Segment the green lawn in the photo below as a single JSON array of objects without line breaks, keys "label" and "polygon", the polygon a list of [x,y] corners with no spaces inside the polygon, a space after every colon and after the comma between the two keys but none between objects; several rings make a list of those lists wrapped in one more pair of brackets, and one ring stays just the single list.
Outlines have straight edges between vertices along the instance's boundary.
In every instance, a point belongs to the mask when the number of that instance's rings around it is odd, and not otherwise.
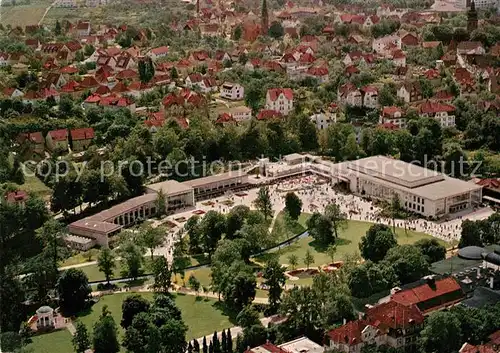
[{"label": "green lawn", "polygon": [[[315,260],[311,267],[320,266],[328,263],[332,260],[325,254],[323,247],[316,243],[312,237],[307,237],[296,242],[275,252],[279,257],[280,264],[288,264],[288,258],[291,254],[295,254],[299,259],[299,267],[305,267],[302,262],[305,254],[308,248],[313,255]],[[362,237],[373,224],[368,222],[349,220],[346,229],[341,231],[337,244],[337,252],[335,256],[335,260],[341,260],[347,254],[352,254],[359,251],[358,245]],[[396,228],[396,237],[399,244],[411,244],[423,238],[432,238],[432,236],[419,232],[408,230],[406,234],[404,228]],[[260,261],[265,261],[272,254],[267,254],[256,257]],[[300,221],[304,224],[306,216]]]},{"label": "green lawn", "polygon": [[[105,280],[104,274],[99,271],[97,263],[91,265],[85,266],[78,268],[81,270],[87,275],[90,282],[97,281],[101,281]],[[116,267],[114,271],[114,276],[111,278],[118,278],[123,277],[121,273],[125,266],[120,260],[116,260]],[[142,268],[144,272],[150,272],[149,265],[151,261],[149,255],[144,257],[144,262]]]},{"label": "green lawn", "polygon": [[[200,337],[235,325],[231,322],[228,315],[221,309],[220,303],[213,299],[199,298],[189,295],[176,295],[175,298],[176,303],[181,311],[184,322],[188,327],[187,340]],[[124,332],[120,325],[121,317],[121,306],[124,299],[134,293],[120,293],[107,296],[103,296],[98,303],[93,306],[90,311],[81,315],[79,319],[91,330],[94,324],[98,319],[104,305],[107,305],[119,327],[120,336]],[[152,293],[139,293],[150,301],[153,297]]]},{"label": "green lawn", "polygon": [[68,330],[61,330],[45,334],[34,336],[32,339],[32,343],[28,345],[28,348],[32,350],[33,353],[72,353],[73,349],[71,341],[72,336]]}]

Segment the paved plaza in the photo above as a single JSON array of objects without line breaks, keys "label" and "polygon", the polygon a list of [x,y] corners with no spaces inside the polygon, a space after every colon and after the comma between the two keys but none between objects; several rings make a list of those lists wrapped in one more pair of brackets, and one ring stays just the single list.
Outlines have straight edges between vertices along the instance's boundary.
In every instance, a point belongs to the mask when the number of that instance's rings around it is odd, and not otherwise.
[{"label": "paved plaza", "polygon": [[[287,192],[293,191],[299,196],[303,203],[302,211],[307,213],[322,212],[328,204],[334,202],[340,205],[342,211],[347,214],[348,219],[392,225],[392,219],[380,217],[380,209],[372,203],[357,196],[338,192],[332,185],[325,180],[315,175],[307,175],[274,183],[269,185],[275,218],[285,207],[285,196]],[[208,200],[197,202],[195,207],[169,216],[161,220],[154,220],[154,227],[167,222],[175,227],[171,228],[165,244],[160,248],[156,249],[156,255],[164,255],[171,259],[172,255],[170,250],[182,232],[182,228],[187,219],[197,214],[201,216],[208,211],[213,210],[226,214],[234,207],[238,205],[245,205],[254,210],[253,202],[257,197],[258,187],[239,193],[228,192],[223,196]],[[395,219],[396,226],[409,229],[428,234],[448,242],[459,241],[462,221],[466,219],[474,220],[485,219],[494,212],[489,208],[481,208],[474,210],[456,214],[454,219],[435,222],[423,219],[407,220]],[[253,177],[253,183],[266,182],[265,177],[258,180]]]}]

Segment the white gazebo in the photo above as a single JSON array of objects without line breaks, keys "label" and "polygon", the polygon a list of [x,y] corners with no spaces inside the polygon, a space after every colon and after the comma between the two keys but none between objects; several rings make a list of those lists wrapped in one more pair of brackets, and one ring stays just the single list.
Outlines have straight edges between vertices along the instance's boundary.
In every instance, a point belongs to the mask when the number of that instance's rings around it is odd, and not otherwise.
[{"label": "white gazebo", "polygon": [[37,322],[37,329],[47,329],[54,328],[55,324],[54,313],[54,309],[48,306],[43,306],[36,310]]}]

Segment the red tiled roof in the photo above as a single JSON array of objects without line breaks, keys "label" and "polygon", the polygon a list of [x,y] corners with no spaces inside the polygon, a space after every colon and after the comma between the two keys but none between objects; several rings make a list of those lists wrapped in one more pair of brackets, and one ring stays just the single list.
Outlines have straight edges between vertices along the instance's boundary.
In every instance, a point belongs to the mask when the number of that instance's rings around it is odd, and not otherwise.
[{"label": "red tiled roof", "polygon": [[394,301],[390,301],[385,303],[377,305],[367,310],[366,313],[367,318],[372,322],[382,324],[388,327],[395,329],[407,327],[411,324],[422,324],[424,321],[424,317],[422,313],[416,305],[407,306]]},{"label": "red tiled roof", "polygon": [[[500,179],[492,178],[484,178],[486,179],[481,179],[477,181],[476,182],[477,185],[481,185],[481,186],[489,188],[496,189],[500,188]],[[500,332],[499,334],[499,343],[500,341]]]},{"label": "red tiled roof", "polygon": [[465,343],[461,348],[458,353],[498,353],[491,347],[487,345],[481,345],[475,346],[468,343]]},{"label": "red tiled roof", "polygon": [[120,80],[125,79],[132,79],[138,77],[138,73],[134,70],[130,69],[125,69],[127,70],[124,70],[115,75],[115,78]]},{"label": "red tiled roof", "polygon": [[28,140],[36,144],[43,144],[44,142],[43,136],[41,132],[33,132],[31,133],[23,133],[19,134],[18,139],[18,141],[23,142],[24,140]]},{"label": "red tiled roof", "polygon": [[434,114],[440,112],[451,112],[455,111],[455,107],[453,105],[437,102],[433,102],[429,100],[425,101],[427,102],[422,103],[419,107],[421,113],[426,114]]},{"label": "red tiled roof", "polygon": [[111,91],[107,85],[102,85],[98,87],[94,93],[96,94],[94,95],[105,95],[111,93]]},{"label": "red tiled roof", "polygon": [[281,118],[282,116],[282,114],[274,110],[269,110],[264,109],[260,110],[256,118],[258,119],[256,120],[266,120],[276,118]]},{"label": "red tiled roof", "polygon": [[99,86],[99,84],[95,78],[91,76],[87,76],[80,82],[80,86],[84,88],[93,88]]},{"label": "red tiled roof", "polygon": [[73,141],[76,140],[82,140],[93,139],[95,135],[94,134],[94,129],[90,127],[88,128],[84,128],[74,129],[70,131],[71,136]]},{"label": "red tiled roof", "polygon": [[490,341],[490,343],[496,345],[500,345],[500,330],[499,330],[495,332],[488,337]]},{"label": "red tiled roof", "polygon": [[67,66],[60,69],[60,73],[67,74],[73,74],[79,72],[78,68],[77,68],[73,66]]},{"label": "red tiled roof", "polygon": [[101,99],[100,95],[98,94],[93,94],[86,98],[84,102],[87,103],[98,103]]},{"label": "red tiled roof", "polygon": [[76,91],[79,86],[79,84],[75,81],[70,81],[65,84],[65,85],[61,87],[60,91],[62,92],[66,92],[68,93]]},{"label": "red tiled roof", "polygon": [[[254,347],[255,351],[251,349],[250,349],[244,352],[246,353],[253,353],[262,352],[262,349],[271,353],[288,353],[287,351],[270,343],[266,343],[258,347]],[[258,349],[256,348],[262,348],[260,349],[256,350]]]},{"label": "red tiled roof", "polygon": [[48,133],[54,141],[62,141],[66,140],[68,136],[68,132],[67,129],[58,129],[60,130],[55,130],[51,131]]},{"label": "red tiled roof", "polygon": [[393,115],[398,112],[402,114],[402,109],[398,107],[394,106],[387,106],[383,108],[382,113],[383,116],[391,117],[395,116]]},{"label": "red tiled roof", "polygon": [[377,87],[369,85],[362,87],[360,90],[366,94],[367,93],[378,93],[378,91]]},{"label": "red tiled roof", "polygon": [[289,88],[275,88],[273,89],[269,89],[267,93],[272,101],[276,101],[281,94],[283,94],[286,100],[293,100],[293,90]]},{"label": "red tiled roof", "polygon": [[235,122],[235,121],[232,115],[226,112],[225,112],[221,114],[220,113],[215,123],[220,124]]},{"label": "red tiled roof", "polygon": [[363,320],[354,320],[356,321],[351,321],[346,324],[328,332],[327,334],[330,340],[337,343],[349,344],[350,345],[356,344],[361,342],[361,335],[362,331],[368,323]]},{"label": "red tiled roof", "polygon": [[158,55],[167,54],[169,50],[169,47],[167,46],[160,46],[162,47],[158,47],[151,50],[151,53]]},{"label": "red tiled roof", "polygon": [[354,65],[350,65],[345,68],[345,72],[351,74],[359,73],[359,69],[355,66]]},{"label": "red tiled roof", "polygon": [[446,294],[451,293],[458,291],[462,291],[460,285],[453,278],[450,277],[436,281],[432,288],[428,283],[411,289],[401,291],[396,293],[391,296],[391,299],[404,305],[411,305],[416,304],[427,301],[434,298],[442,296]]},{"label": "red tiled roof", "polygon": [[327,67],[310,67],[307,72],[309,75],[318,76],[324,76],[329,74],[329,71]]},{"label": "red tiled roof", "polygon": [[12,203],[24,201],[28,198],[28,195],[26,191],[22,190],[18,190],[13,192],[8,192],[5,196],[5,198],[7,201]]}]

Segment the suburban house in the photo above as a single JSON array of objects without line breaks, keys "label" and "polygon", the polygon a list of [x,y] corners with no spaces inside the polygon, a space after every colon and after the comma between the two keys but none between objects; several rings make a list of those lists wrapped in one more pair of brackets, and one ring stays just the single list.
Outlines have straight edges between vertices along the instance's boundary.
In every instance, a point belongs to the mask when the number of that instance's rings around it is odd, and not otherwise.
[{"label": "suburban house", "polygon": [[314,342],[310,340],[306,337],[301,337],[291,341],[287,342],[280,345],[274,345],[268,341],[264,344],[257,347],[252,348],[248,347],[248,348],[244,353],[325,353],[325,348]]},{"label": "suburban house", "polygon": [[331,124],[336,122],[336,112],[322,112],[311,115],[309,118],[315,125],[317,130],[322,130],[328,128]]},{"label": "suburban house", "polygon": [[358,89],[351,83],[347,83],[339,87],[337,96],[341,104],[361,107],[363,104],[363,99],[361,91]]},{"label": "suburban house", "polygon": [[406,128],[406,119],[401,108],[394,106],[388,106],[383,108],[380,116],[379,123],[382,124],[390,124],[400,129]]},{"label": "suburban house", "polygon": [[420,101],[424,98],[423,97],[420,85],[417,81],[413,81],[415,82],[406,82],[404,83],[398,88],[397,93],[397,97],[403,99],[405,103],[411,103],[413,102]]},{"label": "suburban house", "polygon": [[221,87],[220,93],[220,97],[223,98],[231,100],[242,100],[244,97],[244,87],[239,84],[235,83],[233,83],[225,82]]},{"label": "suburban house", "polygon": [[440,123],[441,127],[451,127],[455,126],[455,116],[453,113],[455,112],[455,108],[453,105],[439,102],[434,102],[427,99],[425,102],[419,105],[419,111],[421,116],[426,117],[431,117],[435,119]]},{"label": "suburban house", "polygon": [[86,21],[82,21],[78,23],[76,27],[77,35],[80,37],[85,37],[90,35],[91,27],[90,22]]},{"label": "suburban house", "polygon": [[236,123],[236,121],[230,113],[225,112],[220,114],[219,113],[217,120],[216,118],[215,124],[223,125],[232,124]]},{"label": "suburban house", "polygon": [[424,320],[424,316],[416,305],[405,305],[396,301],[392,300],[391,301],[368,308],[364,315],[360,313],[360,318],[330,331],[326,334],[326,348],[331,350],[348,353],[353,352],[359,353],[364,346],[373,344],[377,346],[386,345],[395,348],[407,348],[409,349],[417,343],[419,333],[423,327]]},{"label": "suburban house", "polygon": [[320,84],[323,83],[327,82],[329,79],[329,71],[327,67],[323,66],[319,67],[311,67],[307,70],[306,75],[307,76],[314,78],[316,78]]},{"label": "suburban house", "polygon": [[363,106],[367,107],[368,108],[377,108],[378,106],[378,89],[374,86],[365,86],[360,89],[360,90],[363,96]]},{"label": "suburban house", "polygon": [[374,39],[372,43],[372,49],[377,53],[385,56],[389,56],[394,50],[398,49],[400,50],[402,46],[401,38],[396,35],[390,35],[379,38]]},{"label": "suburban house", "polygon": [[9,54],[5,53],[1,53],[0,51],[0,67],[3,67],[8,65],[8,62]]},{"label": "suburban house", "polygon": [[162,46],[150,50],[147,54],[153,61],[155,61],[160,58],[162,58],[167,56],[169,51],[169,47],[167,46]]},{"label": "suburban house", "polygon": [[91,143],[94,136],[94,128],[80,128],[76,129],[70,130],[70,134],[72,143],[72,149],[74,152],[78,152],[86,150]]},{"label": "suburban house", "polygon": [[457,55],[484,55],[486,52],[481,42],[475,41],[463,41],[465,42],[460,42],[457,46]]},{"label": "suburban house", "polygon": [[293,90],[289,88],[274,88],[268,90],[266,96],[266,110],[273,110],[280,113],[285,116],[289,114],[293,109],[293,105],[294,97]]},{"label": "suburban house", "polygon": [[41,132],[34,132],[32,133],[23,133],[19,134],[16,140],[21,147],[21,158],[25,160],[38,160],[42,159],[44,154],[44,150],[45,140]]},{"label": "suburban house", "polygon": [[230,113],[237,122],[242,121],[250,120],[252,117],[252,110],[249,108],[245,106],[237,106],[230,109]]},{"label": "suburban house", "polygon": [[65,129],[59,129],[61,130],[57,130],[49,131],[47,135],[46,140],[47,148],[51,151],[58,149],[66,151],[68,148],[68,131]]},{"label": "suburban house", "polygon": [[203,76],[199,73],[191,73],[185,80],[185,84],[187,88],[195,88],[195,87],[199,88],[202,93],[206,93],[219,90],[215,78],[211,77]]}]

